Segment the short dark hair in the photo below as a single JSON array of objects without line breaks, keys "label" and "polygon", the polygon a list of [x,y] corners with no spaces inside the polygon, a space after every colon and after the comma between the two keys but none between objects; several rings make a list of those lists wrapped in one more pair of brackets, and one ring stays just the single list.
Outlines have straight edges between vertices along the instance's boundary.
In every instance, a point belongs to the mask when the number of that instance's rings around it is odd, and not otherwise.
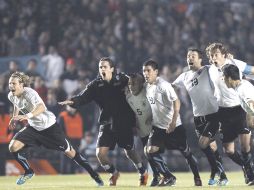
[{"label": "short dark hair", "polygon": [[139,79],[143,84],[145,81],[144,76],[140,73],[130,73],[129,76],[130,79]]},{"label": "short dark hair", "polygon": [[223,67],[223,73],[226,78],[230,78],[229,77],[233,80],[240,80],[240,72],[238,67],[232,64],[229,64]]},{"label": "short dark hair", "polygon": [[159,68],[158,63],[155,61],[151,59],[148,60],[143,63],[143,66],[151,66],[154,70],[158,70]]},{"label": "short dark hair", "polygon": [[109,57],[102,57],[99,62],[106,61],[108,62],[111,68],[114,67],[115,67],[113,60]]},{"label": "short dark hair", "polygon": [[188,48],[188,51],[186,52],[192,51],[197,52],[200,59],[203,59],[203,53],[200,49],[192,47]]}]

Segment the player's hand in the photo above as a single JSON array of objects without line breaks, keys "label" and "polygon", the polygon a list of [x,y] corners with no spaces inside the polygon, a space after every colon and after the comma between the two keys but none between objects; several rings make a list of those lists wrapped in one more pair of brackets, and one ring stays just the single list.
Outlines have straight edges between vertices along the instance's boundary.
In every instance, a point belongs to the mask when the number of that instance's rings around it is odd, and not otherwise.
[{"label": "player's hand", "polygon": [[18,121],[13,118],[12,118],[9,123],[8,127],[10,130],[14,130],[16,127]]},{"label": "player's hand", "polygon": [[70,100],[64,100],[66,101],[58,102],[58,104],[63,105],[70,105],[74,104],[74,102]]},{"label": "player's hand", "polygon": [[176,122],[171,122],[169,126],[166,130],[166,133],[171,133],[175,130],[176,126]]}]

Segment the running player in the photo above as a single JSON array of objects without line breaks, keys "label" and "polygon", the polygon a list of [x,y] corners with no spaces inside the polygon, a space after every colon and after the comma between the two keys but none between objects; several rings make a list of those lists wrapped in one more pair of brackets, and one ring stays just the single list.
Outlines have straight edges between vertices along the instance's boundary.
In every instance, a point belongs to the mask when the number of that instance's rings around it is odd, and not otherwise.
[{"label": "running player", "polygon": [[99,65],[99,76],[87,85],[87,87],[77,96],[75,96],[70,99],[59,103],[62,105],[70,105],[76,108],[92,101],[96,102],[100,108],[101,112],[99,120],[100,126],[97,143],[96,154],[103,168],[112,175],[109,180],[109,186],[115,186],[120,174],[110,161],[108,155],[109,151],[114,149],[116,144],[120,147],[124,149],[126,156],[132,160],[140,175],[139,185],[141,186],[146,185],[148,177],[145,167],[143,165],[139,156],[134,149],[133,128],[136,122],[135,115],[126,100],[124,89],[127,87],[129,78],[124,74],[121,73],[117,74],[112,60],[108,57],[100,58]]},{"label": "running player", "polygon": [[240,78],[240,73],[238,67],[230,64],[230,65],[225,66],[223,70],[224,78],[224,80],[228,88],[233,88],[237,93],[240,99],[240,102],[243,109],[248,113],[252,115],[254,115],[254,87],[249,81]]},{"label": "running player", "polygon": [[[245,62],[235,59],[231,59],[227,58],[228,51],[223,44],[219,43],[213,43],[207,47],[207,53],[209,57],[210,61],[214,66],[210,73],[211,78],[215,84],[215,88],[219,105],[219,117],[221,124],[221,128],[223,136],[223,146],[225,151],[230,158],[236,163],[242,166],[244,172],[245,180],[246,184],[250,185],[254,185],[254,174],[252,166],[253,165],[251,157],[252,157],[251,152],[250,142],[251,138],[251,133],[247,125],[246,120],[246,113],[240,105],[240,101],[239,97],[234,89],[227,87],[223,79],[223,74],[222,70],[226,65],[231,64],[235,65],[239,68],[240,72],[240,78],[242,78],[242,73],[247,74],[254,74],[254,67],[249,66]],[[236,151],[234,141],[238,137],[238,135],[241,143],[241,154]]]},{"label": "running player", "polygon": [[58,150],[63,152],[70,158],[82,167],[86,169],[90,175],[96,182],[99,186],[103,186],[103,182],[100,177],[99,174],[94,171],[86,159],[71,146],[60,126],[56,122],[56,117],[52,112],[48,111],[44,103],[36,91],[28,87],[29,85],[29,77],[23,73],[19,72],[14,72],[11,76],[9,80],[9,89],[10,91],[8,95],[9,100],[13,103],[14,109],[12,118],[10,122],[10,126],[13,130],[17,121],[28,120],[28,125],[19,131],[13,138],[10,143],[9,148],[10,151],[13,155],[16,160],[22,167],[25,171],[24,175],[23,175],[15,182],[19,185],[23,185],[26,181],[34,176],[34,171],[30,166],[28,162],[20,153],[22,149],[33,146],[43,146],[49,149]]},{"label": "running player", "polygon": [[[137,124],[139,131],[140,136],[144,147],[146,146],[149,136],[149,135],[152,130],[152,112],[151,107],[146,96],[146,91],[144,87],[144,82],[145,82],[143,77],[141,74],[135,73],[137,74],[132,74],[130,75],[129,84],[130,93],[127,94],[127,100],[130,105],[134,111],[135,111],[137,120]],[[185,151],[182,148],[182,146],[177,147],[177,144],[174,149],[180,150],[190,167],[194,175],[194,182],[195,186],[202,186],[202,182],[200,178],[195,157],[191,153],[189,148]],[[155,186],[159,185],[160,178],[160,174],[158,170],[156,168],[156,163],[153,162],[153,158],[148,160],[153,172],[153,179],[150,186]],[[186,139],[182,139],[187,143]],[[186,144],[185,148],[186,147],[190,147]],[[185,137],[186,138],[184,134],[183,137]],[[184,129],[183,132],[185,133]]]},{"label": "running player", "polygon": [[[199,140],[199,144],[202,150],[205,154],[211,167],[211,174],[207,185],[226,185],[228,181],[223,168],[221,156],[217,150],[217,146],[216,142],[214,138],[219,129],[219,122],[217,113],[219,108],[216,97],[214,95],[214,87],[213,83],[210,78],[209,72],[210,66],[202,66],[202,52],[197,49],[189,48],[187,55],[187,63],[190,70],[183,73],[173,82],[173,85],[179,87],[184,87],[187,91],[190,97],[193,109],[194,118],[194,122],[196,127],[196,132],[198,136]],[[217,172],[220,176],[220,178],[218,181],[214,178]],[[216,148],[213,150],[210,148]]]}]

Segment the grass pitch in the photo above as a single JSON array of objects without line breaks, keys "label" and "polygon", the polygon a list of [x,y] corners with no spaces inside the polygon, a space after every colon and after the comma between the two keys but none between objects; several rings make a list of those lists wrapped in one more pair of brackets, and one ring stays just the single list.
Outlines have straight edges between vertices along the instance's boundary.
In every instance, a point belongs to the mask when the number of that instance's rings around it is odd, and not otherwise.
[{"label": "grass pitch", "polygon": [[[53,175],[35,176],[24,184],[20,186],[16,185],[17,176],[12,176],[0,177],[0,190],[63,190],[82,190],[86,189],[91,190],[98,190],[98,188],[104,189],[125,190],[133,190],[137,189],[141,190],[146,189],[153,189],[151,190],[164,189],[169,188],[177,190],[183,189],[185,190],[210,189],[222,189],[238,190],[253,189],[253,187],[248,187],[244,182],[243,176],[242,172],[227,172],[227,176],[229,180],[229,184],[223,187],[213,186],[211,187],[207,185],[207,182],[209,177],[209,173],[202,172],[201,176],[203,184],[203,187],[194,187],[193,177],[192,173],[188,172],[189,173],[174,173],[177,178],[176,186],[172,187],[138,187],[138,174],[134,173],[121,173],[121,174],[116,187],[109,187],[108,182],[109,174],[101,174],[104,181],[105,185],[104,187],[97,187],[94,181],[87,174],[77,175]],[[150,177],[148,182],[150,183],[151,177]]]}]

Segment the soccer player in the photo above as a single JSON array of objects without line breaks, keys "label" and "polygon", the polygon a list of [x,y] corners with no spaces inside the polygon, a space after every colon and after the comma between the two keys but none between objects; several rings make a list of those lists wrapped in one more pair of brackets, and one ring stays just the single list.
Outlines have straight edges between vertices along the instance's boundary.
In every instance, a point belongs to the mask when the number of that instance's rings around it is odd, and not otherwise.
[{"label": "soccer player", "polygon": [[179,114],[180,106],[180,102],[171,84],[159,77],[158,76],[158,63],[152,60],[147,60],[143,65],[143,74],[145,78],[146,84],[146,96],[149,101],[152,111],[153,118],[152,123],[153,128],[151,133],[150,133],[147,145],[147,154],[149,159],[153,160],[156,164],[157,170],[164,176],[160,182],[159,186],[173,186],[176,182],[176,178],[169,170],[166,164],[160,154],[164,148],[181,150],[185,157],[189,157],[188,161],[192,161],[189,164],[194,172],[194,178],[200,178],[198,170],[196,164],[195,160],[189,149],[189,147],[186,141],[186,136],[184,127],[182,125],[181,120]]},{"label": "soccer player", "polygon": [[[211,63],[216,66],[211,70],[210,75],[215,85],[216,95],[217,93],[217,99],[219,103],[219,117],[221,124],[221,128],[223,136],[223,144],[224,150],[227,154],[232,160],[243,168],[245,179],[246,184],[250,185],[254,185],[254,174],[252,166],[253,165],[251,157],[252,157],[250,144],[251,134],[246,122],[246,113],[240,105],[240,101],[239,97],[234,89],[227,87],[223,79],[223,74],[222,70],[226,65],[231,64],[235,65],[239,68],[240,74],[240,78],[242,78],[242,73],[247,74],[254,74],[254,68],[239,60],[235,59],[230,59],[226,57],[228,52],[224,45],[220,43],[213,43],[206,48],[209,58]],[[235,149],[234,141],[238,136],[241,144],[241,156]]]},{"label": "soccer player", "polygon": [[[81,166],[87,170],[90,175],[95,181],[99,186],[103,186],[103,182],[100,177],[98,173],[95,172],[84,157],[74,149],[66,138],[64,133],[56,122],[56,117],[52,112],[48,111],[44,103],[36,91],[28,87],[29,85],[29,77],[21,72],[14,72],[9,79],[9,89],[10,91],[8,95],[9,100],[13,103],[14,109],[12,118],[10,122],[10,128],[14,129],[16,121],[20,121],[27,120],[29,125],[22,129],[14,136],[9,145],[9,149],[12,154],[17,161],[22,167],[25,171],[24,175],[23,175],[17,180],[17,184],[20,185],[24,184],[26,181],[34,176],[34,173],[27,160],[20,153],[21,150],[27,147],[36,146],[43,146],[49,149],[58,150],[63,152],[74,161]],[[21,112],[23,114],[18,114]]]},{"label": "soccer player", "polygon": [[[196,132],[199,139],[199,144],[202,150],[205,154],[211,167],[211,174],[207,185],[226,185],[228,181],[223,168],[222,163],[221,157],[218,151],[216,142],[214,138],[219,129],[219,122],[217,113],[219,109],[218,103],[216,98],[214,95],[214,85],[210,78],[209,70],[211,66],[202,66],[202,52],[199,50],[194,48],[190,48],[187,53],[187,63],[190,70],[183,73],[173,82],[173,86],[180,87],[180,88],[184,87],[187,91],[190,97],[192,105],[194,117],[194,123],[196,127]],[[217,172],[220,176],[220,179],[218,181],[214,179]],[[216,149],[212,150],[214,146]]]},{"label": "soccer player", "polygon": [[[136,115],[137,121],[137,126],[139,130],[139,134],[144,147],[146,146],[149,136],[149,135],[152,130],[152,112],[151,107],[148,100],[146,96],[146,91],[144,87],[144,82],[145,82],[143,77],[141,74],[135,73],[137,74],[131,74],[130,76],[129,83],[129,87],[130,93],[127,93],[127,100],[130,105],[134,111]],[[187,144],[186,145],[187,150],[185,152],[181,146],[177,147],[176,149],[180,150],[186,159],[194,175],[194,182],[196,186],[202,186],[202,182],[200,178],[197,166],[196,160],[190,151]],[[150,186],[155,186],[159,185],[160,178],[160,174],[158,170],[156,168],[156,163],[152,160],[154,159],[150,159],[148,160],[153,172],[153,179]],[[182,134],[183,140],[186,143],[186,137]],[[182,131],[185,135],[185,131],[183,127]]]},{"label": "soccer player", "polygon": [[254,87],[249,81],[240,78],[240,73],[238,67],[234,65],[228,65],[224,67],[223,72],[224,76],[224,80],[228,88],[233,88],[237,93],[239,97],[241,106],[245,111],[247,113],[254,115]]},{"label": "soccer player", "polygon": [[111,174],[109,182],[109,186],[115,186],[120,174],[109,160],[108,154],[110,150],[113,150],[116,144],[120,147],[124,149],[127,157],[131,159],[140,174],[140,185],[146,185],[148,177],[145,167],[143,165],[139,156],[134,149],[134,141],[133,130],[136,121],[134,113],[128,103],[127,103],[124,91],[128,84],[128,77],[124,74],[121,73],[117,74],[112,60],[108,57],[100,58],[99,65],[99,76],[88,84],[84,91],[82,91],[79,95],[60,103],[62,105],[70,105],[76,108],[92,101],[95,101],[100,108],[101,112],[99,120],[100,128],[97,143],[96,154],[103,168]]}]

